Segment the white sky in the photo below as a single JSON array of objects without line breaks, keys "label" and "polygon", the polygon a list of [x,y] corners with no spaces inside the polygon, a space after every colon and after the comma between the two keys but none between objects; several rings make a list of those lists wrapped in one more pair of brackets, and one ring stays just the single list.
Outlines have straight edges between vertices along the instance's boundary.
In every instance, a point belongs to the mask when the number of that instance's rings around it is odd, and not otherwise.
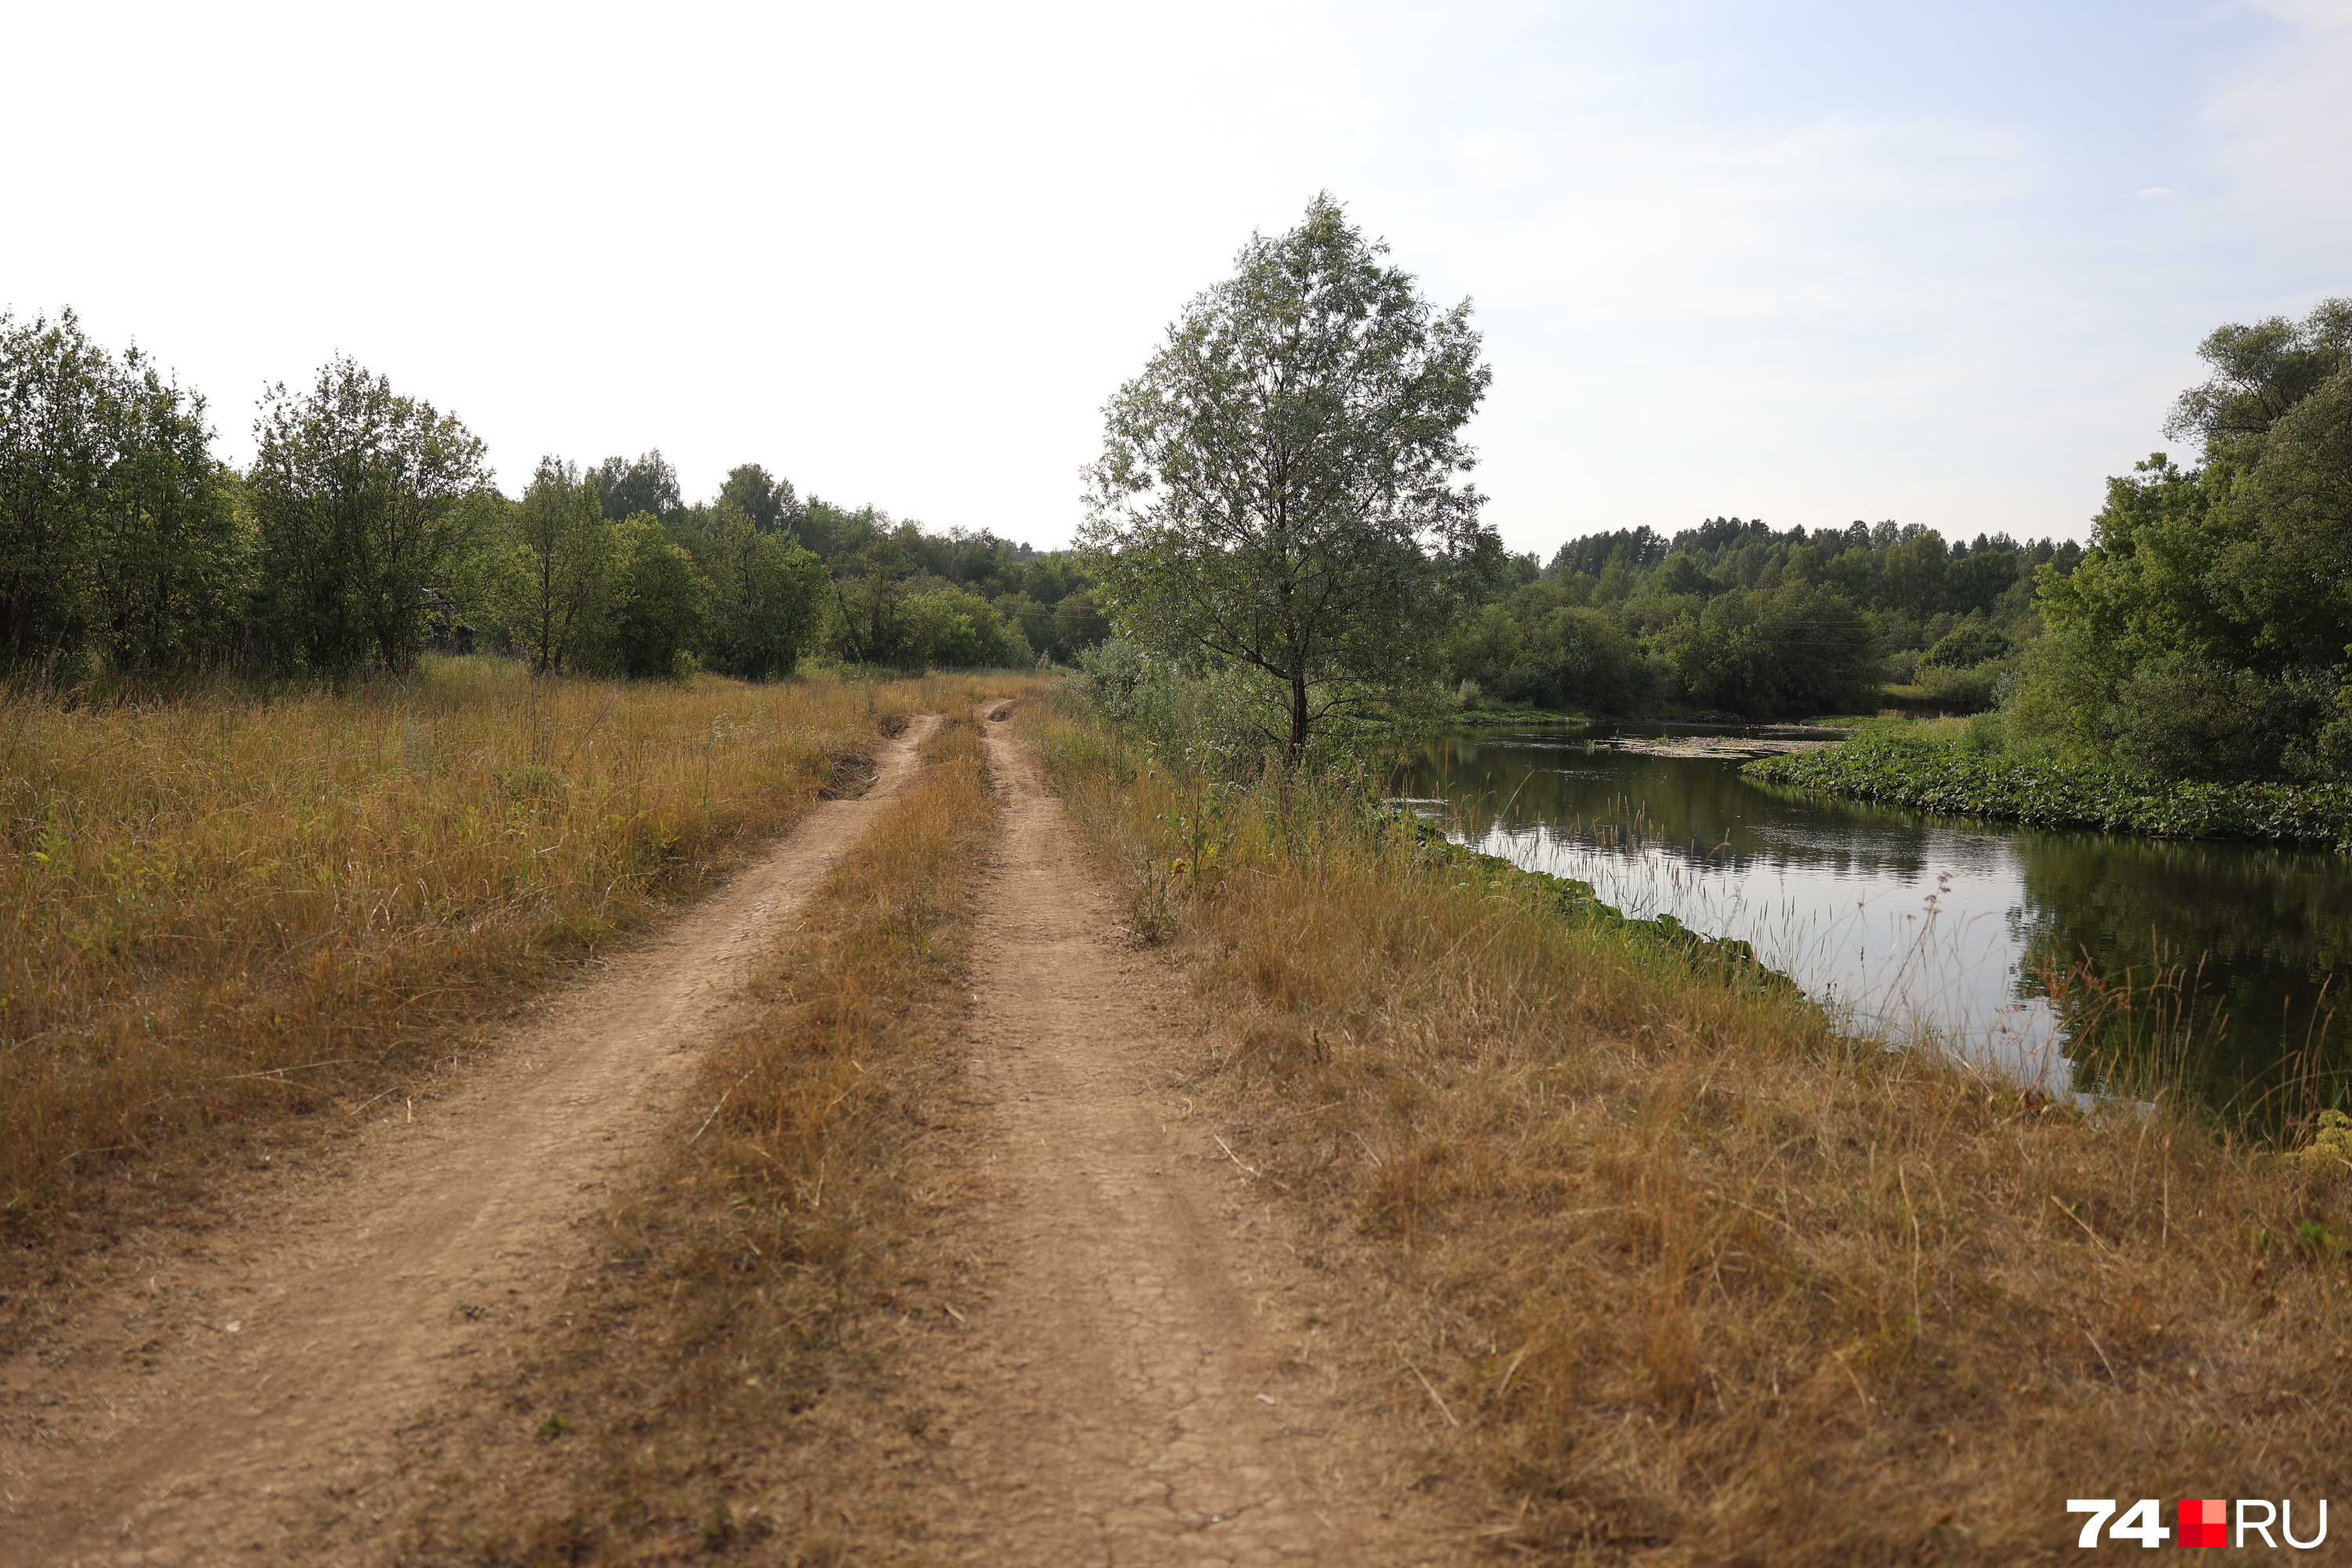
[{"label": "white sky", "polygon": [[101,342],[137,341],[210,397],[226,456],[243,461],[257,394],[343,350],[473,426],[511,491],[543,451],[586,460],[660,447],[700,497],[737,461],[760,461],[826,499],[1054,545],[1068,540],[1105,399],[1254,229],[1284,229],[1327,187],[1443,302],[1472,295],[1497,379],[1474,430],[1492,521],[1515,550],[1640,522],[1669,531],[1723,512],[1809,526],[1891,517],[1958,534],[2084,535],[2103,479],[2149,451],[2206,331],[2352,291],[2352,0],[1977,0],[1962,5],[1650,0],[1644,4],[827,5],[7,5],[0,23],[9,89],[0,100],[0,306],[26,314],[72,305]]}]

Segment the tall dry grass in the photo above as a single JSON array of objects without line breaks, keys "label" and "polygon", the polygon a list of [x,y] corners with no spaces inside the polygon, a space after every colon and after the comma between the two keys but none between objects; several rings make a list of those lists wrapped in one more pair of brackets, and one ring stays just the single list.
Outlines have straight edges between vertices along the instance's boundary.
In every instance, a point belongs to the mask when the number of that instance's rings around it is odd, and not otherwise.
[{"label": "tall dry grass", "polygon": [[942,1220],[962,1201],[940,1131],[961,1115],[960,1018],[972,905],[996,824],[977,726],[960,717],[926,742],[927,767],[836,865],[791,940],[768,959],[746,1010],[709,1057],[665,1157],[614,1201],[606,1240],[544,1322],[517,1326],[525,1359],[479,1386],[466,1409],[414,1423],[404,1435],[411,1474],[425,1484],[395,1561],[421,1564],[680,1562],[712,1557],[807,1564],[902,1561],[941,1499],[925,1459],[938,1390],[908,1373],[910,1335],[950,1325],[959,1260]]},{"label": "tall dry grass", "polygon": [[1525,888],[1384,832],[1346,791],[1234,794],[1173,781],[1072,715],[1028,719],[1078,820],[1129,891],[1138,933],[1168,935],[1195,977],[1212,1042],[1188,1085],[1222,1109],[1226,1142],[1297,1204],[1321,1262],[1359,1284],[1365,1366],[1431,1444],[1433,1470],[1459,1477],[1499,1550],[1555,1563],[2012,1563],[2075,1556],[2074,1498],[2294,1498],[2307,1534],[2317,1499],[2352,1495],[2347,1342],[2352,1178],[2343,1163],[2287,1160],[2171,1113],[2077,1112],[1918,1053],[1836,1036],[1811,1006],[1688,965],[1654,944],[1567,921]]},{"label": "tall dry grass", "polygon": [[738,845],[783,828],[822,791],[846,786],[877,734],[912,713],[977,693],[970,680],[875,683],[823,679],[762,688],[702,677],[686,687],[534,679],[504,660],[429,658],[415,679],[347,691],[258,692],[236,687],[79,706],[24,694],[0,696],[0,1232],[22,1243],[5,1255],[31,1268],[70,1215],[83,1231],[116,1177],[201,1132],[366,1102],[451,1048],[460,1026],[490,1015],[725,868]]}]

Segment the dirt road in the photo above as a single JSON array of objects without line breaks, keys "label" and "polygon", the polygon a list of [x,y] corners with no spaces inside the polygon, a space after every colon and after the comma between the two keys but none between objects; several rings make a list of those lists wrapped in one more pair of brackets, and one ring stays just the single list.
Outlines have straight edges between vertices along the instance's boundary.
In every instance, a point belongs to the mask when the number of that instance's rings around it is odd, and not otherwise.
[{"label": "dirt road", "polygon": [[[948,1446],[924,1470],[926,1530],[913,1558],[1040,1567],[1456,1563],[1459,1540],[1417,1510],[1394,1433],[1354,1398],[1328,1281],[1297,1266],[1289,1220],[1171,1082],[1191,1046],[1173,969],[1118,940],[1116,913],[1031,755],[1003,722],[984,725],[1004,826],[982,899],[966,1044],[973,1112],[954,1156],[980,1166],[955,1240],[986,1292],[898,1373],[940,1394]],[[340,1169],[298,1180],[191,1247],[153,1246],[154,1264],[68,1337],[0,1367],[0,1564],[370,1564],[386,1560],[401,1532],[399,1434],[432,1406],[471,1408],[468,1376],[561,1307],[565,1271],[588,1258],[604,1195],[677,1115],[676,1093],[696,1047],[714,1036],[756,952],[788,930],[798,904],[915,766],[919,731],[892,745],[867,795],[818,806],[773,855],[488,1055],[450,1097],[374,1125]]]},{"label": "dirt road", "polygon": [[442,1101],[405,1105],[371,1128],[354,1156],[186,1247],[153,1237],[148,1276],[81,1314],[76,1332],[0,1365],[0,1562],[8,1564],[364,1562],[380,1532],[367,1493],[387,1469],[394,1432],[435,1399],[461,1398],[468,1356],[500,1321],[554,1300],[567,1266],[594,1241],[579,1228],[614,1177],[664,1124],[694,1049],[712,1036],[747,977],[750,958],[787,929],[800,903],[919,763],[917,748],[931,720],[886,747],[877,780],[861,798],[819,804],[768,857],[600,977],[566,992]]},{"label": "dirt road", "polygon": [[1003,723],[988,724],[991,768],[1005,813],[1004,837],[978,930],[971,1074],[988,1127],[981,1144],[999,1198],[972,1223],[992,1297],[966,1335],[958,1468],[967,1491],[952,1536],[974,1563],[1072,1565],[1402,1563],[1454,1560],[1402,1504],[1390,1437],[1343,1398],[1338,1356],[1316,1314],[1318,1287],[1292,1263],[1285,1219],[1170,1085],[1181,1007],[1161,962],[1119,943],[1114,908],[1086,866],[1059,802]]}]

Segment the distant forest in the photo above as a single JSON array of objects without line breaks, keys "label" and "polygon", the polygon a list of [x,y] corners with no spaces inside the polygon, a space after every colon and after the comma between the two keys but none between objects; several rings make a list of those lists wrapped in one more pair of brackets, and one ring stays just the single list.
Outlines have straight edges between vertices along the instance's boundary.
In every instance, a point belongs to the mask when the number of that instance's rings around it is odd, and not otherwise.
[{"label": "distant forest", "polygon": [[[0,316],[0,676],[56,688],[92,676],[212,669],[302,676],[407,668],[426,648],[509,653],[544,669],[667,679],[704,668],[756,679],[788,674],[811,657],[890,669],[1074,663],[1112,636],[1111,561],[901,520],[808,496],[761,464],[738,465],[709,499],[689,502],[658,450],[585,465],[546,457],[514,497],[494,484],[481,441],[460,423],[346,359],[262,399],[254,462],[241,471],[217,458],[205,403],[138,351],[108,352],[68,312],[56,319]],[[1774,718],[1873,710],[1998,711],[1978,743],[2179,777],[2347,779],[2352,768],[2352,300],[2326,300],[2303,319],[2217,328],[2200,349],[2213,374],[2179,398],[2168,428],[2201,447],[2194,468],[2158,454],[2111,483],[2090,546],[1982,532],[1964,542],[1891,521],[1811,531],[1722,516],[1669,537],[1637,527],[1570,540],[1549,559],[1503,555],[1486,534],[1465,610],[1435,639],[1417,632],[1396,668],[1467,707],[1534,706],[1593,713]]]},{"label": "distant forest", "polygon": [[516,498],[496,488],[480,441],[460,423],[346,359],[324,366],[310,387],[272,389],[257,411],[256,460],[241,471],[217,458],[205,402],[135,350],[116,354],[91,342],[70,311],[54,320],[0,317],[0,670],[56,687],[90,676],[224,668],[255,674],[328,674],[405,668],[428,648],[512,653],[544,669],[661,678],[705,668],[753,679],[790,673],[810,655],[897,669],[1067,662],[1108,635],[1080,558],[976,532],[931,531],[878,510],[808,497],[760,464],[736,466],[712,498],[689,502],[659,450],[584,465],[545,458]]},{"label": "distant forest", "polygon": [[1443,650],[1445,673],[1467,700],[1624,714],[1675,708],[1759,718],[1874,709],[1890,685],[1901,699],[1958,709],[1983,706],[2015,647],[2040,631],[2034,599],[2041,573],[2070,574],[2084,557],[2080,544],[2045,540],[2025,545],[2002,533],[1948,543],[1934,531],[1886,521],[1816,531],[1721,516],[1667,538],[1646,527],[1591,535],[1564,543],[1547,564],[1532,554],[1511,558],[1508,586],[1462,627]]},{"label": "distant forest", "polygon": [[1545,564],[1528,555],[1509,563],[1517,583],[1467,621],[1443,651],[1464,698],[1633,713],[1680,706],[1759,718],[1853,711],[1881,704],[1982,715],[1968,742],[1979,753],[2095,765],[2141,778],[2352,784],[2352,299],[2326,299],[2299,321],[2278,317],[2217,327],[2198,348],[2210,374],[2175,401],[2166,432],[2198,447],[2189,467],[2159,451],[2108,482],[2088,547],[1981,534],[1965,543],[1890,522],[1811,532],[1724,517],[1665,539],[1643,528],[1572,541]]}]

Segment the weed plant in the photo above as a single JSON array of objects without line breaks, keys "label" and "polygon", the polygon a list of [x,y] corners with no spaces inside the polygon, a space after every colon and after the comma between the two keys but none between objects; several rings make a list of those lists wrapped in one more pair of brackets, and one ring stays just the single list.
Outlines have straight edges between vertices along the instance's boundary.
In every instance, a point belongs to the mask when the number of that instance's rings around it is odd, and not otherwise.
[{"label": "weed plant", "polygon": [[1297,1208],[1306,1254],[1355,1290],[1364,1371],[1428,1443],[1432,1478],[1454,1477],[1496,1546],[1541,1561],[1826,1564],[2073,1561],[2069,1497],[2295,1497],[2302,1520],[2319,1498],[2352,1491],[2341,1426],[2352,1380],[2346,1352],[2352,1170],[2332,1145],[2286,1156],[2244,1142],[2179,1104],[2078,1106],[1979,1076],[1933,1051],[1842,1034],[1814,1005],[1605,921],[1580,919],[1526,882],[1429,849],[1345,790],[1295,778],[1222,798],[1213,858],[1197,847],[1187,783],[1073,710],[1028,721],[1076,818],[1126,890],[1139,933],[1166,940],[1192,973],[1206,1029],[1200,1056],[1170,1068],[1222,1118],[1221,1136]]}]

